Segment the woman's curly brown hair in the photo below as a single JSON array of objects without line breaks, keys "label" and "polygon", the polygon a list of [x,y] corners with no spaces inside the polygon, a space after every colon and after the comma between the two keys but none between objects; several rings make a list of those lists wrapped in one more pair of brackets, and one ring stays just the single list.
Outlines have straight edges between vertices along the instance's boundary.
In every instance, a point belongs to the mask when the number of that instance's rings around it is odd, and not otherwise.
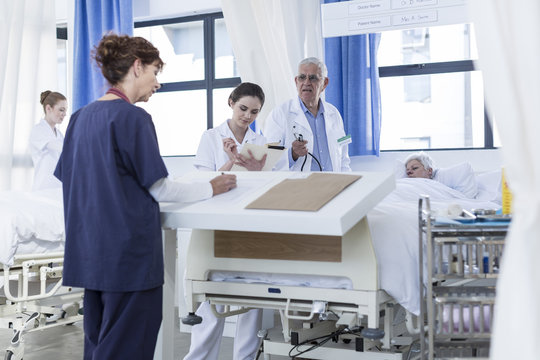
[{"label": "woman's curly brown hair", "polygon": [[101,69],[103,75],[111,85],[116,85],[123,79],[136,59],[140,59],[143,65],[148,65],[153,64],[157,61],[157,67],[161,70],[164,64],[159,55],[159,50],[152,45],[149,41],[141,37],[132,37],[125,35],[119,35],[111,33],[103,36],[98,45],[94,47],[92,54],[98,65]]}]

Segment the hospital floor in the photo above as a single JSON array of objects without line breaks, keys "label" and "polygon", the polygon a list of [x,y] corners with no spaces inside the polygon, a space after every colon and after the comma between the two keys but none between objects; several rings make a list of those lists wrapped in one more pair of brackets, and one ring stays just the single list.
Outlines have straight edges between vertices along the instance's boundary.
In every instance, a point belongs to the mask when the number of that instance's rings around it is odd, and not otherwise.
[{"label": "hospital floor", "polygon": [[[26,346],[24,360],[78,360],[83,358],[82,354],[84,341],[83,336],[82,321],[76,324],[59,326],[26,334],[24,339]],[[190,334],[186,333],[181,333],[178,328],[179,322],[177,320],[174,344],[175,342],[175,359],[181,359],[189,352]],[[224,337],[222,340],[219,360],[230,360],[232,357],[233,338]],[[0,329],[0,358],[4,357],[5,349],[9,343],[12,334],[10,330]],[[287,359],[284,357],[274,357],[273,355],[272,359]]]},{"label": "hospital floor", "polygon": [[[66,325],[55,327],[41,331],[36,331],[25,335],[25,342],[26,346],[24,360],[76,360],[83,359],[82,351],[84,342],[83,334],[82,321],[72,325]],[[180,332],[177,324],[177,330],[175,333],[175,359],[181,359],[189,352],[190,334]],[[222,341],[221,350],[219,360],[231,360],[233,339],[225,337]],[[0,333],[0,343],[3,347],[0,358],[3,360],[5,345],[9,343],[11,331],[2,330]]]}]

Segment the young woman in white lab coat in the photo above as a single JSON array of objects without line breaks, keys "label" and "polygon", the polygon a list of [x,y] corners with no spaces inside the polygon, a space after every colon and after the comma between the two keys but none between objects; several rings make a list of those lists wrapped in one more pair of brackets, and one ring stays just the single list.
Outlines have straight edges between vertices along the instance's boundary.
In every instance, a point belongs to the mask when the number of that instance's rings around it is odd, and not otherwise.
[{"label": "young woman in white lab coat", "polygon": [[[240,155],[243,146],[249,143],[259,145],[266,145],[266,138],[256,133],[249,127],[256,119],[264,103],[264,92],[257,84],[246,82],[237,86],[232,92],[228,100],[230,106],[233,112],[232,117],[220,125],[203,133],[193,165],[199,170],[216,171],[228,171],[235,163],[245,167],[250,171],[260,171],[265,163],[266,155],[259,161],[252,156],[248,157]],[[276,166],[286,169],[286,165],[280,161]]]},{"label": "young woman in white lab coat", "polygon": [[55,178],[53,174],[62,150],[64,136],[57,126],[62,123],[67,111],[67,100],[65,96],[57,92],[48,91],[41,92],[40,101],[44,110],[44,117],[32,129],[29,141],[29,146],[35,171],[34,172],[33,190],[37,190],[49,188],[57,188],[61,187],[61,182]]},{"label": "young woman in white lab coat", "polygon": [[[194,162],[194,166],[199,170],[216,171],[225,171],[230,170],[234,163],[245,167],[251,171],[260,171],[264,165],[267,156],[258,161],[252,156],[248,158],[239,154],[243,146],[248,143],[262,145],[266,144],[266,140],[262,135],[256,134],[248,126],[255,121],[264,103],[264,92],[258,85],[246,82],[239,85],[232,92],[228,100],[230,106],[232,110],[232,117],[217,127],[206,131],[202,136]],[[199,307],[196,313],[203,318],[202,324],[192,326],[190,351],[183,360],[217,360],[225,322],[224,318],[216,318],[212,312],[208,302],[204,302]],[[233,359],[238,360],[254,359],[258,349],[259,341],[257,333],[262,325],[262,310],[254,309],[240,315],[237,320]],[[277,164],[283,169],[287,169],[287,162],[285,158]],[[217,311],[223,311],[219,306]]]}]

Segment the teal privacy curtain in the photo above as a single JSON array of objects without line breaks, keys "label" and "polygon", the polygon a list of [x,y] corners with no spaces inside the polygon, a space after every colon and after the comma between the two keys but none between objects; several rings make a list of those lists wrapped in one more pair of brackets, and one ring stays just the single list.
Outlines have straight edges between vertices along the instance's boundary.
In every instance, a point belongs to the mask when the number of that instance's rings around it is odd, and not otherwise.
[{"label": "teal privacy curtain", "polygon": [[103,35],[109,32],[128,35],[133,35],[133,17],[132,0],[76,0],[75,5],[74,51],[73,86],[73,110],[75,111],[102,96],[108,87],[106,82],[95,62],[91,57],[91,51],[99,42]]},{"label": "teal privacy curtain", "polygon": [[[326,101],[336,106],[342,115],[346,134],[351,136],[352,142],[349,146],[349,155],[379,155],[380,149],[381,107],[378,66],[376,57],[381,34],[366,34],[329,38],[325,38],[325,62],[328,68],[329,85],[326,90]],[[338,2],[341,0],[325,0],[324,3]]]}]

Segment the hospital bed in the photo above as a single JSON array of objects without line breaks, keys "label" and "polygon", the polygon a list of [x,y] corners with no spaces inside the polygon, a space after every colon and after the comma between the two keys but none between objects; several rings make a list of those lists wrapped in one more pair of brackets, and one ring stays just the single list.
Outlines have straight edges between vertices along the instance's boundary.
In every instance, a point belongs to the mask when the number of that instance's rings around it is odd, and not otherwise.
[{"label": "hospital bed", "polygon": [[[485,200],[469,199],[443,184],[426,179],[394,179],[392,173],[365,173],[361,178],[317,212],[309,212],[243,209],[247,204],[278,182],[290,176],[302,176],[297,173],[237,174],[239,187],[231,192],[197,204],[162,204],[162,218],[165,239],[171,250],[175,237],[173,228],[194,228],[187,255],[185,291],[189,310],[194,313],[199,301],[209,300],[212,304],[234,305],[247,308],[255,307],[279,310],[283,316],[281,340],[265,340],[265,353],[288,355],[294,344],[323,332],[329,335],[331,329],[355,329],[356,333],[343,335],[351,343],[346,348],[356,353],[328,355],[327,349],[314,349],[309,356],[315,358],[403,358],[404,351],[419,335],[421,325],[416,325],[415,318],[420,312],[420,283],[418,275],[418,199],[423,192],[432,195],[434,209],[445,207],[450,203],[457,203],[467,208],[493,208],[499,205]],[[280,248],[286,254],[301,254],[307,257],[282,259],[272,254],[272,246]],[[170,278],[174,279],[173,258],[165,252]],[[272,245],[265,247],[258,254],[252,250],[264,243]],[[315,330],[300,330],[295,323],[300,323],[300,328],[315,326]],[[333,323],[319,322],[319,318],[331,318]],[[164,337],[166,337],[167,318],[164,314]],[[326,247],[312,246],[320,240]],[[235,314],[239,311],[231,311],[223,315]],[[240,254],[243,248],[250,250]],[[316,258],[323,253],[325,258]],[[172,358],[172,353],[163,358]]]},{"label": "hospital bed", "polygon": [[0,329],[8,329],[12,332],[11,343],[6,345],[5,359],[19,360],[24,356],[24,333],[59,325],[70,324],[83,318],[78,312],[82,294],[81,290],[62,286],[63,255],[64,243],[64,228],[61,189],[51,189],[34,192],[0,192],[0,262],[2,266],[0,270]]},{"label": "hospital bed", "polygon": [[[238,189],[203,202],[192,204],[162,204],[162,224],[165,229],[194,228],[189,246],[185,286],[189,312],[195,312],[199,302],[209,300],[214,305],[238,306],[243,309],[229,312],[222,315],[230,315],[252,308],[278,309],[283,316],[283,330],[280,340],[265,339],[265,353],[282,353],[291,347],[290,342],[299,343],[321,331],[347,329],[347,349],[334,349],[348,352],[357,359],[359,349],[364,348],[361,358],[382,359],[401,359],[401,355],[375,349],[375,344],[384,343],[387,348],[399,343],[398,336],[405,332],[403,321],[395,334],[391,328],[395,302],[379,285],[377,264],[366,217],[368,211],[384,198],[395,187],[392,173],[357,173],[362,176],[317,212],[245,209],[246,205],[277,183],[287,178],[307,176],[300,173],[238,173]],[[256,275],[273,274],[272,283],[231,281],[225,277],[239,273]],[[296,322],[315,325],[312,331],[306,331],[294,326]],[[388,315],[386,323],[380,321],[382,312]],[[309,353],[328,352],[327,347]],[[280,285],[280,276],[290,282]],[[297,277],[300,284],[291,281],[291,277]],[[333,358],[348,358],[341,353]],[[319,317],[328,318],[327,322],[318,321]],[[401,339],[407,344],[411,339]],[[385,333],[379,330],[387,327]]]}]

